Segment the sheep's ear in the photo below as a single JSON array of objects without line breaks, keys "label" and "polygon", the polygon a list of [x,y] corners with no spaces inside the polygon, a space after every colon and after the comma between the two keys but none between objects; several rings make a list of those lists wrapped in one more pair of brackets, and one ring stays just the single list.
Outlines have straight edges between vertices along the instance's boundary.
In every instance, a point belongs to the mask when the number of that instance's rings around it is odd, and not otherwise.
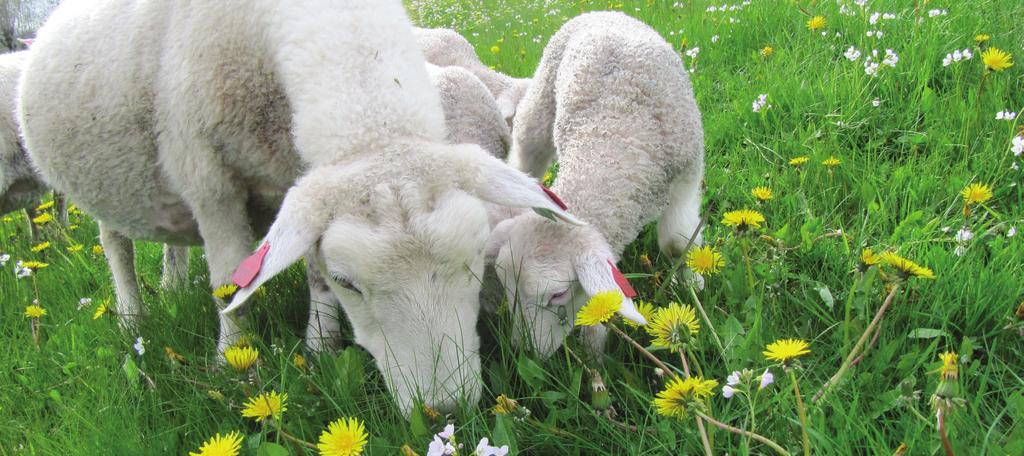
[{"label": "sheep's ear", "polygon": [[310,206],[302,202],[300,197],[289,192],[273,225],[255,253],[244,259],[231,277],[233,283],[239,287],[230,305],[221,311],[222,315],[232,312],[244,305],[251,295],[263,284],[302,258],[317,241],[323,230],[322,221],[312,213],[304,211]]},{"label": "sheep's ear", "polygon": [[584,223],[569,213],[568,208],[553,192],[546,188],[536,180],[513,168],[474,145],[460,145],[453,148],[454,152],[449,158],[453,160],[455,172],[460,173],[457,178],[463,181],[465,189],[483,200],[502,206],[532,208],[541,215],[549,218],[553,217],[575,225],[584,225]]},{"label": "sheep's ear", "polygon": [[632,300],[636,295],[628,281],[618,270],[611,255],[605,254],[591,254],[577,258],[574,265],[578,280],[589,297],[601,292],[618,291],[623,294],[623,300],[619,312],[622,316],[642,325],[647,324],[646,319],[640,314]]}]

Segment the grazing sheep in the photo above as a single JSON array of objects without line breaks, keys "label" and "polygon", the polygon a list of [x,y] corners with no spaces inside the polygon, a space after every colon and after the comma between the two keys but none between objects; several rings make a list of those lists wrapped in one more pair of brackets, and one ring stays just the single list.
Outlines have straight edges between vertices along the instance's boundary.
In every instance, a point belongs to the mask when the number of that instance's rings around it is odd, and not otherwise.
[{"label": "grazing sheep", "polygon": [[[618,289],[612,266],[627,244],[637,237],[644,225],[660,217],[658,232],[661,249],[670,255],[682,255],[699,224],[700,188],[703,172],[703,136],[700,113],[682,62],[670,45],[648,26],[621,13],[587,13],[567,22],[546,47],[532,85],[521,103],[514,125],[510,164],[539,177],[547,170],[557,149],[560,173],[553,187],[573,212],[590,225],[574,226],[555,224],[528,212],[497,224],[487,248],[511,303],[518,297],[517,310],[538,351],[546,356],[559,347],[579,307],[595,292]],[[591,330],[593,348],[599,349],[604,340],[603,326]]]},{"label": "grazing sheep", "polygon": [[481,62],[472,45],[462,36],[453,30],[447,29],[431,29],[415,28],[415,34],[427,62],[442,67],[452,66],[465,68],[474,74],[484,83],[495,99],[507,123],[511,127],[518,106],[530,83],[530,79],[523,79],[513,78],[489,68]]},{"label": "grazing sheep", "polygon": [[[33,210],[48,190],[33,169],[20,140],[17,123],[14,113],[18,78],[27,56],[25,51],[0,55],[0,214],[22,209],[28,210],[30,221],[35,215]],[[34,235],[36,227],[30,222]]]},{"label": "grazing sheep", "polygon": [[[478,295],[488,225],[482,201],[548,211],[567,221],[578,223],[545,193],[537,182],[472,145],[446,145],[443,112],[401,1],[316,0],[229,2],[158,2],[138,0],[65,0],[40,30],[20,85],[19,116],[28,149],[47,182],[69,194],[83,210],[100,220],[105,245],[114,245],[122,254],[110,260],[120,294],[131,288],[131,238],[204,245],[213,288],[232,282],[241,287],[221,314],[219,352],[231,344],[242,328],[234,313],[263,284],[307,254],[352,324],[355,340],[373,355],[399,407],[407,414],[418,396],[433,407],[450,411],[463,396],[473,403],[479,398]],[[139,313],[119,299],[119,311],[127,317]],[[266,233],[255,254],[250,254],[255,236]]]},{"label": "grazing sheep", "polygon": [[502,115],[499,107],[485,85],[472,72],[460,67],[439,67],[428,63],[427,70],[432,83],[438,90],[444,112],[447,134],[446,138],[450,144],[475,144],[481,146],[485,151],[498,158],[504,160],[507,156],[511,140],[509,128]]}]

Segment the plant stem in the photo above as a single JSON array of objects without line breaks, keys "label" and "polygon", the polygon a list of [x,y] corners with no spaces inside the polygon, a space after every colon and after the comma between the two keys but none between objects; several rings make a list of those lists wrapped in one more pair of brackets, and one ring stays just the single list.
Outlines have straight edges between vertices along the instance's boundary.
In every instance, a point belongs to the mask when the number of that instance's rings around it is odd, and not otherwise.
[{"label": "plant stem", "polygon": [[761,435],[745,430],[737,428],[721,422],[700,412],[693,412],[699,417],[711,424],[721,429],[740,435],[746,436],[764,444],[773,449],[780,454],[785,456],[789,456],[790,453],[773,441]]},{"label": "plant stem", "polygon": [[810,445],[808,431],[806,412],[794,370],[790,369],[789,372],[793,386],[796,399],[797,409],[801,424],[803,451],[805,456],[810,456]]},{"label": "plant stem", "polygon": [[609,322],[605,324],[614,332],[623,338],[641,352],[646,357],[654,363],[658,367],[663,370],[666,374],[670,374],[674,371],[667,366],[655,356],[617,327],[614,323]]},{"label": "plant stem", "polygon": [[[706,429],[700,416],[696,416],[696,421],[706,456],[713,456],[710,441]],[[679,354],[686,377],[691,377],[691,374],[687,360],[685,350],[680,349]]]},{"label": "plant stem", "polygon": [[694,302],[716,345],[722,358],[725,359],[724,347],[710,319],[697,295],[695,290],[692,284],[688,284],[688,288],[690,295]]},{"label": "plant stem", "polygon": [[812,399],[812,403],[815,403],[823,398],[830,390],[845,374],[849,369],[867,340],[881,320],[884,316],[886,311],[891,305],[900,286],[897,283],[892,289],[877,312],[873,319],[846,358],[839,369],[819,390]]},{"label": "plant stem", "polygon": [[945,427],[945,416],[942,412],[941,407],[937,412],[938,430],[943,448],[947,456],[954,456],[954,455],[951,443],[948,438]]},{"label": "plant stem", "polygon": [[686,262],[686,253],[692,246],[698,234],[706,223],[706,214],[701,219],[694,231],[690,237],[685,248],[667,276],[663,280],[661,284],[654,294],[654,301],[657,302],[668,287],[679,268],[681,268]]},{"label": "plant stem", "polygon": [[308,448],[316,450],[317,446],[311,443],[294,436],[288,433],[278,424],[276,428],[278,435],[292,442]]}]

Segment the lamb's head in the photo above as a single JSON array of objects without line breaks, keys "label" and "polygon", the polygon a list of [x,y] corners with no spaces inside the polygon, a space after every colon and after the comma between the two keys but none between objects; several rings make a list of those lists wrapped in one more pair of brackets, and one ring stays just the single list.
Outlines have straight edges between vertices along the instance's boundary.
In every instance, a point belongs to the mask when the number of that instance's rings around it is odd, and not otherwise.
[{"label": "lamb's head", "polygon": [[225,312],[230,312],[243,303],[257,287],[313,249],[321,273],[340,302],[352,326],[356,341],[373,355],[399,407],[407,414],[417,399],[443,411],[451,411],[463,398],[471,404],[478,400],[480,380],[479,339],[476,328],[479,305],[478,296],[483,269],[483,250],[490,229],[482,200],[500,204],[543,208],[570,220],[575,220],[559,208],[535,181],[472,146],[433,146],[431,150],[414,152],[434,158],[409,162],[411,150],[358,162],[315,168],[290,190],[259,252],[245,261],[233,278],[241,288]]},{"label": "lamb's head", "polygon": [[[620,281],[625,280],[614,266],[616,258],[604,237],[591,226],[573,226],[555,223],[534,214],[525,213],[501,222],[494,228],[488,241],[487,252],[488,262],[493,261],[496,273],[505,288],[508,302],[513,312],[514,344],[518,346],[532,346],[540,356],[547,357],[560,347],[564,337],[573,329],[576,312],[596,293],[607,291],[621,291]],[[624,296],[620,315],[640,323],[646,323],[629,297]]]}]

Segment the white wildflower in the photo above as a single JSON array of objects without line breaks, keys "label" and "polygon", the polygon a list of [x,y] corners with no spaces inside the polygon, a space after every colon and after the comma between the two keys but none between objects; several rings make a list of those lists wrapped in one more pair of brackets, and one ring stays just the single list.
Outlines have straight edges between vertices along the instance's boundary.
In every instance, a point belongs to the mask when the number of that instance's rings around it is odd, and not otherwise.
[{"label": "white wildflower", "polygon": [[4,267],[11,257],[9,254],[4,254],[0,255],[0,267]]},{"label": "white wildflower", "polygon": [[961,245],[957,245],[954,250],[954,254],[959,257],[961,257],[965,254],[966,250],[965,246]]},{"label": "white wildflower", "polygon": [[763,389],[770,385],[774,382],[774,376],[770,370],[766,368],[760,379],[760,384],[759,389]]},{"label": "white wildflower", "polygon": [[500,447],[496,447],[490,446],[488,438],[484,437],[479,442],[475,450],[476,456],[504,456],[508,454],[509,450],[508,446],[504,445]]},{"label": "white wildflower", "polygon": [[77,310],[80,310],[85,307],[91,305],[92,301],[92,299],[87,297],[83,297],[82,299],[81,297],[77,306]]},{"label": "white wildflower", "polygon": [[858,60],[861,55],[861,51],[859,51],[855,46],[850,46],[843,55],[849,60],[854,61]]},{"label": "white wildflower", "polygon": [[1017,117],[1017,112],[1007,111],[1000,111],[996,113],[996,120],[1012,121]]},{"label": "white wildflower", "polygon": [[720,38],[719,35],[713,35],[711,38],[711,42],[713,43],[717,43],[718,42]]},{"label": "white wildflower", "polygon": [[944,16],[948,15],[948,10],[942,9],[933,9],[928,11],[928,16],[931,17]]},{"label": "white wildflower", "polygon": [[1011,152],[1016,156],[1021,156],[1024,151],[1024,136],[1016,136],[1012,139]]},{"label": "white wildflower", "polygon": [[872,100],[871,104],[875,107],[879,107],[881,105],[881,101],[879,97],[878,99],[876,96],[876,98]]},{"label": "white wildflower", "polygon": [[732,386],[738,385],[740,382],[740,372],[738,371],[733,371],[727,378],[727,385]]},{"label": "white wildflower", "polygon": [[879,68],[879,64],[876,62],[866,61],[864,65],[864,70],[867,75],[873,76],[877,76]]},{"label": "white wildflower", "polygon": [[887,65],[891,67],[895,67],[899,60],[898,55],[891,49],[886,49],[884,58],[881,64]]},{"label": "white wildflower", "polygon": [[757,99],[752,104],[752,108],[753,112],[758,113],[764,110],[770,109],[773,106],[767,102],[767,94],[760,94]]},{"label": "white wildflower", "polygon": [[722,387],[722,396],[728,399],[729,398],[733,397],[735,393],[735,389],[731,386],[730,385],[726,385]]},{"label": "white wildflower", "polygon": [[700,48],[698,47],[694,47],[685,51],[685,56],[686,55],[692,59],[696,58],[700,52]]},{"label": "white wildflower", "polygon": [[1007,231],[1006,237],[1013,237],[1016,235],[1017,231],[1016,227],[1014,226]]},{"label": "white wildflower", "polygon": [[881,17],[881,13],[877,12],[874,12],[869,18],[869,23],[872,25],[878,24],[877,23]]},{"label": "white wildflower", "polygon": [[960,229],[956,234],[954,238],[957,243],[963,243],[971,240],[974,236],[972,232],[966,227]]},{"label": "white wildflower", "polygon": [[145,351],[144,340],[142,337],[138,337],[133,347],[138,354],[140,356],[144,355]]}]

